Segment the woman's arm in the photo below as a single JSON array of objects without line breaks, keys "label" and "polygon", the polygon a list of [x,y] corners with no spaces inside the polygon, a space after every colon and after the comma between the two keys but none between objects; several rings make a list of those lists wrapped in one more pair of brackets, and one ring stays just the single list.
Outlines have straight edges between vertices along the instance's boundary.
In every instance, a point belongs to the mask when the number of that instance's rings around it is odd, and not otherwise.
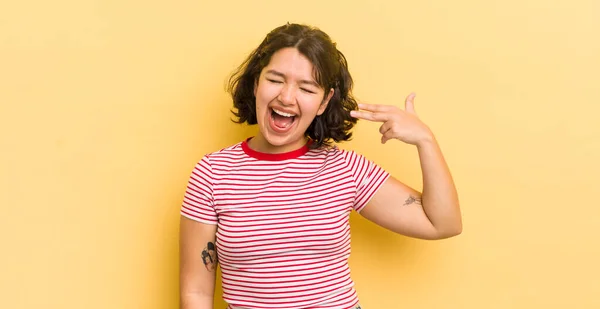
[{"label": "woman's arm", "polygon": [[424,211],[432,224],[436,229],[438,238],[445,238],[457,235],[462,232],[462,222],[457,191],[449,169],[442,154],[441,150],[433,135],[431,137],[419,143],[417,147],[420,159],[423,178],[423,191],[421,199]]},{"label": "woman's arm", "polygon": [[451,176],[437,143],[433,140],[425,141],[418,147],[423,177],[423,194],[409,187],[392,177],[387,180],[362,210],[361,215],[379,225],[397,233],[412,237],[424,239],[441,239],[459,235],[462,231],[462,223],[460,209],[456,190]]},{"label": "woman's arm", "polygon": [[423,194],[409,187],[392,177],[387,180],[360,213],[368,219],[386,228],[401,234],[413,237],[427,239],[438,239],[451,237],[462,233],[462,221],[457,192],[449,169],[438,144],[433,134],[426,125],[419,120],[414,110],[414,95],[410,95],[406,100],[406,107],[405,111],[393,106],[360,104],[362,111],[352,112],[355,117],[372,121],[384,122],[380,129],[382,144],[391,139],[397,139],[417,146],[423,177]]},{"label": "woman's arm", "polygon": [[217,225],[200,223],[181,216],[180,225],[180,309],[212,309],[214,296],[216,272],[218,260],[215,243]]}]

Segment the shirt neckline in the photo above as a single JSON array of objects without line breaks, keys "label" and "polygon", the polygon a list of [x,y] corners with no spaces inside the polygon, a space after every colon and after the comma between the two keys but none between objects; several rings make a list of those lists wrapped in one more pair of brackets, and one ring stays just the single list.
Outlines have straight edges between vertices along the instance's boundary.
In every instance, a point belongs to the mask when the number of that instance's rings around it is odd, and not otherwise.
[{"label": "shirt neckline", "polygon": [[300,148],[288,152],[278,153],[268,153],[256,151],[249,147],[248,142],[254,137],[250,137],[242,142],[241,146],[244,152],[249,156],[259,160],[274,161],[279,161],[297,158],[305,154],[309,151],[309,146],[311,143],[311,139],[304,145]]}]

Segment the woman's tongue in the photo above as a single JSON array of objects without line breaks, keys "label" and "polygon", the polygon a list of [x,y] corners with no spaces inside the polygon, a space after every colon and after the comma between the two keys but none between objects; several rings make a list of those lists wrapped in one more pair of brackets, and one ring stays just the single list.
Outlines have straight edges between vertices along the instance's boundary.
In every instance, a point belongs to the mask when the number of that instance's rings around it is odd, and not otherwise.
[{"label": "woman's tongue", "polygon": [[276,113],[272,113],[272,115],[273,121],[275,125],[276,126],[281,129],[285,129],[289,127],[293,122],[295,117],[293,115],[292,117],[288,117],[282,116]]}]

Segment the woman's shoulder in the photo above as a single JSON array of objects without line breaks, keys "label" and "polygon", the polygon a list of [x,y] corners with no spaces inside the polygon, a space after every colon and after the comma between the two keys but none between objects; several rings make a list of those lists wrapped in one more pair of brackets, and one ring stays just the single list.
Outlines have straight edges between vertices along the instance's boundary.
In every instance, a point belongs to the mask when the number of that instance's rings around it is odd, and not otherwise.
[{"label": "woman's shoulder", "polygon": [[342,148],[335,144],[334,145],[322,146],[316,149],[312,150],[313,155],[323,156],[330,158],[340,158],[346,160],[351,160],[356,157],[362,157],[359,153],[354,150]]},{"label": "woman's shoulder", "polygon": [[360,155],[358,152],[352,149],[343,148],[336,144],[332,144],[334,145],[321,146],[321,147],[317,149],[317,151],[321,151],[324,153],[331,154],[336,155],[334,154],[354,155]]}]

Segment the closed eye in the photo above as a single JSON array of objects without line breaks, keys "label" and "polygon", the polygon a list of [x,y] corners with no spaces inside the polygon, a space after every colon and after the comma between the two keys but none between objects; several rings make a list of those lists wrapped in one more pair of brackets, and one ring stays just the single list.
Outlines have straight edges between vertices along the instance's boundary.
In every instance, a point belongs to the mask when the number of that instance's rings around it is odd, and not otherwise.
[{"label": "closed eye", "polygon": [[280,81],[271,79],[267,79],[268,81],[273,83],[277,83],[278,84],[283,82]]},{"label": "closed eye", "polygon": [[305,88],[299,88],[303,91],[311,94],[314,94],[315,92]]}]

